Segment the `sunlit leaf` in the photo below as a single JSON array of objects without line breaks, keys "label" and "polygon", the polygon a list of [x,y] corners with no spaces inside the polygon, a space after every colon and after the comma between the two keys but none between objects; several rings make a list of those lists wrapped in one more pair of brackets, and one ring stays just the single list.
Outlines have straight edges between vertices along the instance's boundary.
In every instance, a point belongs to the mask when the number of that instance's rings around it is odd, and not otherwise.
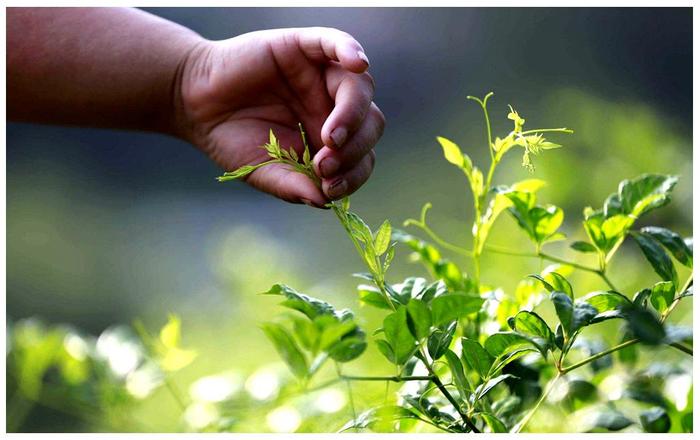
[{"label": "sunlit leaf", "polygon": [[457,321],[451,323],[445,328],[439,328],[434,330],[429,337],[427,345],[429,354],[432,359],[436,360],[443,356],[445,352],[448,348],[454,336],[457,325]]},{"label": "sunlit leaf", "polygon": [[479,311],[484,301],[481,297],[459,293],[454,293],[437,297],[432,301],[431,305],[433,316],[433,323],[437,326],[441,325]]},{"label": "sunlit leaf", "polygon": [[452,376],[452,380],[461,397],[466,400],[470,392],[471,392],[470,387],[465,375],[462,363],[455,353],[448,349],[444,355],[447,361]]},{"label": "sunlit leaf", "polygon": [[485,341],[484,346],[487,352],[492,356],[497,357],[508,351],[518,347],[521,347],[525,345],[535,345],[530,338],[515,332],[498,332],[489,336]]},{"label": "sunlit leaf", "polygon": [[494,359],[489,354],[477,341],[467,338],[461,338],[462,354],[461,352],[462,358],[469,367],[478,373],[480,377],[485,378],[488,374]]},{"label": "sunlit leaf", "polygon": [[406,362],[414,352],[415,346],[414,338],[408,329],[407,316],[407,312],[405,307],[400,307],[397,311],[388,315],[383,322],[384,334],[392,349],[395,356],[395,363],[400,365]]},{"label": "sunlit leaf", "polygon": [[379,228],[375,234],[374,243],[374,249],[377,256],[383,255],[387,250],[389,246],[391,238],[391,226],[388,220],[385,220]]},{"label": "sunlit leaf", "polygon": [[642,233],[633,233],[632,236],[641,249],[646,258],[652,266],[657,274],[665,281],[672,281],[676,287],[678,284],[678,278],[677,273],[670,258],[659,244],[649,235]]},{"label": "sunlit leaf", "polygon": [[295,376],[300,379],[306,377],[308,373],[308,364],[306,359],[296,342],[291,337],[287,331],[282,325],[275,323],[266,323],[262,325],[263,331],[273,344],[275,348]]},{"label": "sunlit leaf", "polygon": [[656,283],[652,288],[649,298],[649,302],[658,312],[664,314],[673,301],[675,294],[675,288],[673,283],[669,281]]},{"label": "sunlit leaf", "polygon": [[651,226],[642,228],[641,232],[652,237],[661,243],[671,254],[678,261],[682,264],[692,269],[693,261],[693,256],[691,248],[687,245],[682,237],[678,234],[666,228]]},{"label": "sunlit leaf", "polygon": [[419,340],[429,335],[432,322],[431,312],[427,305],[423,301],[411,298],[407,304],[408,318],[408,325],[409,329],[415,338]]}]

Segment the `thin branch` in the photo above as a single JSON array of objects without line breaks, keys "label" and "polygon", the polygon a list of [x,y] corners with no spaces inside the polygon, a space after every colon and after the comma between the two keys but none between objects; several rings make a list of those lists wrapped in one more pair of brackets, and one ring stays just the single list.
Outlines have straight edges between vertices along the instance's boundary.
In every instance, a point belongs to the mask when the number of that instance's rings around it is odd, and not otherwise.
[{"label": "thin branch", "polygon": [[572,365],[568,367],[560,369],[561,374],[565,374],[571,371],[581,367],[587,364],[624,348],[635,344],[639,342],[639,339],[631,339],[608,349],[595,354]]},{"label": "thin branch", "polygon": [[417,227],[425,232],[435,243],[444,248],[451,251],[459,254],[465,256],[472,257],[472,251],[461,247],[457,245],[450,243],[445,240],[441,238],[429,227],[425,224],[413,219],[409,219],[404,222],[404,226],[413,226]]},{"label": "thin branch", "polygon": [[693,349],[685,346],[685,345],[678,343],[670,343],[669,345],[672,347],[677,349],[691,356],[693,356]]},{"label": "thin branch", "polygon": [[420,376],[357,376],[341,375],[340,378],[341,380],[354,381],[383,381],[394,382],[417,381],[429,381],[434,379],[434,376],[430,375]]},{"label": "thin branch", "polygon": [[453,406],[460,416],[465,424],[467,426],[475,433],[481,433],[469,418],[461,409],[459,405],[454,398],[445,387],[439,378],[434,372],[430,364],[424,355],[419,351],[417,355],[428,371],[433,377],[432,381],[449,402]]},{"label": "thin branch", "polygon": [[547,388],[543,393],[540,398],[534,406],[520,422],[512,428],[511,433],[519,433],[527,424],[543,402],[544,402],[553,389],[556,382],[564,373],[560,372],[552,379]]},{"label": "thin branch", "polygon": [[594,273],[600,274],[600,271],[598,269],[583,265],[570,261],[554,256],[540,252],[537,255],[537,256],[553,262],[555,262],[573,267],[582,270]]},{"label": "thin branch", "polygon": [[532,129],[524,131],[523,131],[519,134],[523,135],[539,133],[550,132],[555,132],[571,134],[575,132],[571,129],[565,128],[552,128],[550,129]]}]

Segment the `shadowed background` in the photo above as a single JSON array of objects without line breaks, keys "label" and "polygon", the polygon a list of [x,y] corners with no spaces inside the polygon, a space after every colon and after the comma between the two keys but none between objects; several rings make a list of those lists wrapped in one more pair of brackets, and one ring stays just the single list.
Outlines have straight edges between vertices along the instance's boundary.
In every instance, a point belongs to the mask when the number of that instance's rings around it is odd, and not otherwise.
[{"label": "shadowed background", "polygon": [[[432,201],[431,224],[445,236],[466,244],[472,219],[465,177],[444,160],[435,135],[452,138],[479,164],[488,160],[481,109],[464,97],[494,91],[490,106],[495,136],[507,133],[512,125],[505,117],[511,103],[527,121],[527,127],[571,127],[575,135],[550,137],[566,147],[535,157],[535,176],[551,182],[540,194],[540,201],[560,205],[567,214],[563,229],[571,238],[582,238],[581,211],[586,206],[599,207],[620,180],[646,172],[678,174],[681,178],[670,206],[646,220],[692,236],[692,11],[688,9],[536,9],[154,8],[146,10],[192,28],[209,39],[222,39],[261,29],[304,26],[331,26],[347,31],[362,43],[370,59],[377,90],[375,101],[388,118],[385,133],[377,148],[377,164],[372,178],[352,199],[353,208],[374,227],[387,217],[395,226],[418,214],[423,203]],[[203,155],[180,140],[152,134],[7,123],[7,312],[10,323],[34,316],[47,323],[66,323],[83,333],[97,335],[108,327],[141,318],[151,329],[163,324],[170,311],[182,316],[185,345],[198,348],[198,359],[175,377],[184,390],[194,378],[227,370],[245,376],[278,358],[258,326],[280,311],[274,299],[255,295],[279,281],[340,306],[357,308],[354,273],[364,269],[332,212],[286,204],[237,182],[221,184],[213,180],[221,171]],[[159,392],[145,400],[132,425],[111,426],[109,421],[85,422],[42,407],[32,409],[20,427],[27,430],[182,430],[177,409],[167,394]],[[481,277],[510,291],[525,274],[540,269],[540,262],[486,256]],[[631,291],[656,280],[650,270],[632,278],[623,276],[645,267],[639,252],[625,245],[616,264],[618,286]],[[530,245],[505,214],[492,235],[494,243],[530,251]],[[513,153],[496,177],[496,182],[509,183],[530,176]],[[394,283],[409,275],[426,276],[422,268],[408,262],[403,250],[390,274]],[[600,288],[595,278],[577,275],[573,279],[583,287]],[[275,429],[253,418],[239,430]],[[314,429],[337,429],[337,422],[320,420]],[[359,313],[371,329],[377,317],[365,311]],[[551,245],[557,254],[571,255],[563,245]],[[368,355],[384,368],[372,346]],[[360,361],[356,368],[370,370],[373,364]],[[470,271],[469,261],[454,258]]]}]

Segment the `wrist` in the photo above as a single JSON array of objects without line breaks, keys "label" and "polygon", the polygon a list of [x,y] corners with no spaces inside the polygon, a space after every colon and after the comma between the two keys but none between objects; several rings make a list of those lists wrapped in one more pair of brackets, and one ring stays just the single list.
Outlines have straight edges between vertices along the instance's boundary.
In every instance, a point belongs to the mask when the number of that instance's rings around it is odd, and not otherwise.
[{"label": "wrist", "polygon": [[199,137],[196,132],[195,118],[193,114],[196,110],[192,107],[193,93],[196,84],[202,73],[206,71],[205,64],[214,42],[198,36],[196,40],[192,41],[183,53],[173,73],[170,88],[170,103],[169,120],[167,126],[167,133],[196,145]]}]

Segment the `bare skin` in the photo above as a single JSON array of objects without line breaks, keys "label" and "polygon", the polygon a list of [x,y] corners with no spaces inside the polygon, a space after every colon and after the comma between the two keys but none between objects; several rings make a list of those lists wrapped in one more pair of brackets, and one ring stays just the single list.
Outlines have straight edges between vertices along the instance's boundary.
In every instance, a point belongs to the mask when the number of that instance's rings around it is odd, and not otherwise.
[{"label": "bare skin", "polygon": [[370,64],[361,45],[351,35],[332,28],[277,29],[255,32],[220,41],[209,41],[184,27],[136,9],[116,8],[7,8],[8,87],[8,116],[16,121],[158,131],[188,140],[226,170],[259,163],[268,158],[262,148],[272,128],[283,146],[303,150],[296,124],[303,123],[313,150],[315,172],[323,179],[320,190],[305,176],[287,170],[282,164],[260,168],[247,178],[249,184],[286,201],[320,207],[330,201],[353,193],[370,177],[374,164],[374,147],[382,134],[385,122],[383,114],[373,102],[374,83],[367,71]]}]

